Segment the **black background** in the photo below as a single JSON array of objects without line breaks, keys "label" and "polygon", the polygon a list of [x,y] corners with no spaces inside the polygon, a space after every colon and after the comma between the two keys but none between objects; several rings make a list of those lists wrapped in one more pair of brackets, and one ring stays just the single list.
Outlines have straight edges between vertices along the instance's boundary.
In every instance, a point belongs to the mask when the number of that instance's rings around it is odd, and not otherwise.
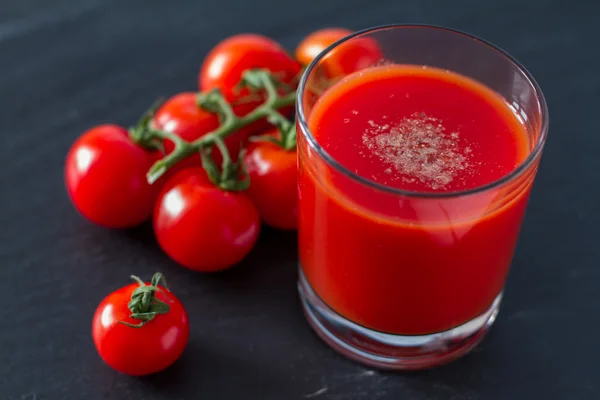
[{"label": "black background", "polygon": [[[0,235],[0,399],[166,399],[258,399],[291,400],[308,398],[340,400],[445,399],[600,399],[600,244],[599,196],[600,155],[598,22],[600,3],[572,1],[322,0],[291,2],[260,0],[170,1],[16,0],[0,2],[0,129],[2,133]],[[451,365],[426,372],[396,374],[375,372],[341,358],[317,339],[303,319],[295,290],[296,268],[295,235],[265,230],[257,249],[238,267],[217,276],[196,275],[173,264],[156,246],[149,226],[125,232],[100,229],[84,221],[71,207],[63,185],[63,161],[70,144],[83,130],[105,121],[129,125],[156,97],[196,88],[197,71],[204,55],[220,39],[238,32],[258,32],[274,37],[291,50],[310,30],[331,25],[358,29],[380,24],[411,22],[439,24],[472,32],[501,46],[525,64],[545,91],[551,114],[550,135],[513,264],[500,317],[486,340],[469,356]],[[130,272],[148,278],[156,270],[162,270],[191,315],[192,334],[188,349],[172,368],[154,377],[136,379],[116,374],[99,360],[90,337],[90,320],[96,306],[107,293],[127,283]]]}]

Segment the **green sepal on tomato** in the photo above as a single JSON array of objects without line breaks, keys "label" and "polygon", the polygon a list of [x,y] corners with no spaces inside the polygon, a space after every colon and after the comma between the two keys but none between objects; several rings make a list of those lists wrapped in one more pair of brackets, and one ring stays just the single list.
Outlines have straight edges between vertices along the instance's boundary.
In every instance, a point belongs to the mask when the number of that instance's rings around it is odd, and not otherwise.
[{"label": "green sepal on tomato", "polygon": [[161,157],[160,152],[146,149],[134,143],[130,138],[127,129],[114,125],[101,125],[84,132],[73,144],[67,156],[65,166],[65,182],[69,196],[76,209],[87,219],[99,225],[110,228],[126,228],[136,226],[148,219],[152,212],[158,189],[147,183],[146,174],[151,165]]},{"label": "green sepal on tomato", "polygon": [[92,320],[92,337],[100,357],[112,368],[127,375],[138,376],[148,375],[164,370],[175,362],[182,354],[187,344],[189,336],[189,322],[187,313],[181,302],[166,286],[163,275],[157,272],[153,277],[151,282],[144,282],[132,275],[136,282],[118,289],[107,296],[98,306]]},{"label": "green sepal on tomato", "polygon": [[201,168],[188,168],[177,173],[167,181],[156,203],[153,221],[155,235],[163,251],[176,262],[194,271],[214,272],[226,269],[236,264],[244,258],[254,246],[258,238],[260,230],[260,219],[256,208],[246,193],[242,191],[224,191],[213,184],[209,179],[205,170]]}]

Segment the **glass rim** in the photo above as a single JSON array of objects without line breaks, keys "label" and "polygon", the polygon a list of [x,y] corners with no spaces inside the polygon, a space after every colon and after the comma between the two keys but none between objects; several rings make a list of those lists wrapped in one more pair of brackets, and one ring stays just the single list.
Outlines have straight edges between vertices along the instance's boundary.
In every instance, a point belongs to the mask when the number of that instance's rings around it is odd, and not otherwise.
[{"label": "glass rim", "polygon": [[[409,197],[432,198],[450,198],[480,193],[509,182],[519,177],[537,160],[541,153],[547,137],[549,121],[547,104],[541,89],[533,77],[523,65],[507,52],[499,47],[477,36],[458,30],[437,25],[423,24],[389,24],[371,27],[354,32],[330,45],[312,60],[300,78],[296,97],[298,121],[302,131],[302,135],[306,138],[309,145],[333,168],[347,177],[371,188],[391,194]],[[523,74],[533,89],[540,107],[541,121],[539,136],[535,144],[525,159],[513,170],[500,178],[485,184],[468,189],[446,192],[423,192],[406,190],[387,186],[358,175],[342,165],[325,150],[317,141],[308,126],[302,100],[308,78],[316,67],[325,56],[340,45],[354,38],[378,31],[396,28],[412,28],[440,30],[459,35],[477,41],[493,50],[498,52],[518,68]]]}]

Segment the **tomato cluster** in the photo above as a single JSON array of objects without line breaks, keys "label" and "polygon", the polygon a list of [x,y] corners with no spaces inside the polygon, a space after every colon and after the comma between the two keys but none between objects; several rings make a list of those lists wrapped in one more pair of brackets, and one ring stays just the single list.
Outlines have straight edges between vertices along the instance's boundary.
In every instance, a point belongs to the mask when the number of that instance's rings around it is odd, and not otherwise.
[{"label": "tomato cluster", "polygon": [[[179,93],[144,115],[138,124],[129,129],[114,125],[97,126],[82,134],[71,147],[66,159],[65,178],[68,194],[79,213],[92,222],[108,228],[126,228],[135,226],[152,217],[155,236],[162,250],[178,264],[196,271],[213,272],[229,268],[243,259],[255,245],[260,231],[261,221],[277,229],[292,230],[297,228],[298,215],[296,169],[295,125],[289,118],[293,110],[296,86],[305,67],[323,50],[352,32],[335,28],[314,32],[300,43],[293,57],[274,40],[258,34],[240,34],[222,41],[209,52],[200,69],[198,81],[200,91]],[[189,333],[187,314],[178,299],[163,286],[159,286],[160,275],[149,284],[141,281],[112,293],[99,306],[93,321],[93,335],[96,346],[103,359],[116,370],[131,375],[144,375],[162,370],[175,361],[183,352]],[[379,61],[379,49],[370,45],[345,47],[328,56],[324,63],[327,77],[335,78]],[[249,71],[261,71],[251,76]],[[264,90],[269,84],[273,90]]]}]

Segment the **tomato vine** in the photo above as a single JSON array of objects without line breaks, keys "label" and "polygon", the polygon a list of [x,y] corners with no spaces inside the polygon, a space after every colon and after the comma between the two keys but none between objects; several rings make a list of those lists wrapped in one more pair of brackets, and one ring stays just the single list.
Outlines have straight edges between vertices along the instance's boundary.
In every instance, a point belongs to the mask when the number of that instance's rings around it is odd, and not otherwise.
[{"label": "tomato vine", "polygon": [[[267,137],[256,139],[273,141],[288,151],[296,147],[296,126],[278,110],[294,105],[296,98],[295,90],[277,79],[272,73],[261,68],[244,72],[238,87],[247,88],[253,93],[264,92],[264,101],[251,112],[241,117],[234,113],[232,106],[218,89],[205,93],[199,93],[197,99],[198,106],[217,114],[220,119],[220,127],[190,143],[173,133],[153,128],[150,123],[156,106],[152,107],[130,131],[130,137],[137,143],[149,149],[160,149],[164,140],[173,142],[174,150],[152,165],[147,174],[148,183],[154,183],[168,170],[187,157],[195,153],[200,153],[203,165],[212,183],[225,190],[236,191],[246,190],[249,186],[250,180],[243,163],[243,149],[237,162],[233,161],[223,141],[229,135],[261,119],[265,119],[280,130],[280,138]],[[222,155],[222,165],[218,167],[210,154],[215,146]]]}]

